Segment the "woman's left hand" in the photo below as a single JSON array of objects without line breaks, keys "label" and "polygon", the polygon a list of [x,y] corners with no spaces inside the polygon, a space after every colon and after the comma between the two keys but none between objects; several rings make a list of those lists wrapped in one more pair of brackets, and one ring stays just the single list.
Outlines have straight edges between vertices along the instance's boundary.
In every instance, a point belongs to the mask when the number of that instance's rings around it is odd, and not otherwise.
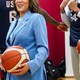
[{"label": "woman's left hand", "polygon": [[24,64],[19,65],[19,68],[13,71],[12,74],[16,76],[19,76],[24,74],[29,71],[30,68],[29,67],[27,63],[22,63]]}]

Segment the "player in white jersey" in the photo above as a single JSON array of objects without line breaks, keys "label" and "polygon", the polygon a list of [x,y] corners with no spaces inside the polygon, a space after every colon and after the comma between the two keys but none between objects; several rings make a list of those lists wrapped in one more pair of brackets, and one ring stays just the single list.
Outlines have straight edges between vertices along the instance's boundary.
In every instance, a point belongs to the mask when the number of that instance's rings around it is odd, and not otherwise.
[{"label": "player in white jersey", "polygon": [[[70,16],[69,16],[69,19],[70,19],[70,47],[71,47],[71,59],[72,59],[72,68],[73,68],[73,74],[74,74],[75,80],[80,80],[80,72],[79,72],[79,69],[80,67],[79,67],[80,62],[79,62],[79,54],[76,47],[77,47],[77,44],[80,39],[80,3],[79,0],[76,1],[74,0],[71,1],[70,0],[63,0],[60,6],[60,8],[62,13],[65,13],[66,12],[65,6],[66,6],[66,4],[68,3],[68,7],[70,11]],[[70,1],[70,2],[69,1]],[[69,2],[69,3],[68,2]]]}]

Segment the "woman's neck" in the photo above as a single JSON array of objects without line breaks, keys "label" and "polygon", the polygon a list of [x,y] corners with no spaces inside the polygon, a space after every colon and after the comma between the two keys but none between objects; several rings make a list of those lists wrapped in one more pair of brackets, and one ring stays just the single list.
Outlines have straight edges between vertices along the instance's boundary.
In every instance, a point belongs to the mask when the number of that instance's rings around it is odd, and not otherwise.
[{"label": "woman's neck", "polygon": [[26,11],[18,13],[20,14],[20,18],[21,18],[26,14],[24,13],[28,12],[28,10]]}]

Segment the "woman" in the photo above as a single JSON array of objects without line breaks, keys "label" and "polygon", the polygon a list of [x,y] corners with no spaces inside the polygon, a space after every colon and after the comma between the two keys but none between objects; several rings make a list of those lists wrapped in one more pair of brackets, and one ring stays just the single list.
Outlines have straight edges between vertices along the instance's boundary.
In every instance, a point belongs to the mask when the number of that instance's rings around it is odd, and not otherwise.
[{"label": "woman", "polygon": [[14,45],[18,45],[24,47],[28,52],[30,57],[30,61],[29,61],[26,63],[19,65],[20,69],[15,70],[14,73],[14,74],[7,73],[7,75],[6,80],[38,80],[36,79],[41,80],[47,80],[46,77],[46,72],[45,68],[44,63],[48,56],[48,46],[47,31],[46,24],[45,20],[43,16],[37,13],[38,12],[34,6],[34,1],[35,1],[35,4],[38,8],[39,4],[36,1],[37,0],[18,0],[14,0],[14,6],[17,13],[16,19],[11,23],[6,39],[6,43],[7,47],[13,46]]},{"label": "woman", "polygon": [[[80,71],[79,70],[80,66],[79,68],[80,62],[79,61],[79,57],[80,53],[79,55],[78,51],[76,47],[77,47],[77,44],[80,39],[80,2],[77,2],[80,0],[75,0],[77,1],[73,0],[72,2],[70,2],[68,6],[71,11],[70,12],[70,40],[71,54],[72,64],[73,72],[75,80],[80,80]],[[63,6],[64,4],[62,3],[60,7],[61,7],[61,12],[63,8]],[[65,1],[65,0],[63,0],[64,3]],[[66,0],[67,1],[68,1],[70,0]]]}]

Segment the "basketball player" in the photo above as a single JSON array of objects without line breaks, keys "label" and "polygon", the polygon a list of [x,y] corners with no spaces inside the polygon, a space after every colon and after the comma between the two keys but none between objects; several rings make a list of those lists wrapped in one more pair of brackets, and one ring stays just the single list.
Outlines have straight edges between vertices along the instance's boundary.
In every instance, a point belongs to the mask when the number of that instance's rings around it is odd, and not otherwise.
[{"label": "basketball player", "polygon": [[5,38],[8,28],[8,27],[14,18],[13,13],[14,15],[13,7],[13,3],[12,5],[13,1],[14,0],[2,0],[4,1],[0,1],[0,29],[1,27],[0,32],[0,53],[4,53],[2,52],[4,51],[6,47],[5,42]]},{"label": "basketball player", "polygon": [[[8,27],[14,18],[13,14],[15,13],[13,10],[13,0],[0,0],[0,53],[3,53],[6,48],[5,39],[7,32],[9,27]],[[4,80],[5,79],[5,75],[7,75],[2,71],[4,77],[1,79]],[[1,77],[1,76],[0,75],[0,77]]]},{"label": "basketball player", "polygon": [[[75,79],[76,80],[80,80],[80,76],[79,67],[80,69],[79,64],[80,64],[79,59],[79,54],[76,48],[77,46],[77,44],[80,38],[80,2],[77,0],[76,1],[74,0],[71,2],[70,2],[68,6],[70,10],[70,25],[71,23],[70,28],[70,40],[71,54],[72,64],[73,72]],[[61,12],[65,12],[64,9],[64,8],[68,2],[70,0],[63,0],[63,1],[60,6],[61,10]],[[64,4],[65,4],[65,5],[64,6]]]}]

